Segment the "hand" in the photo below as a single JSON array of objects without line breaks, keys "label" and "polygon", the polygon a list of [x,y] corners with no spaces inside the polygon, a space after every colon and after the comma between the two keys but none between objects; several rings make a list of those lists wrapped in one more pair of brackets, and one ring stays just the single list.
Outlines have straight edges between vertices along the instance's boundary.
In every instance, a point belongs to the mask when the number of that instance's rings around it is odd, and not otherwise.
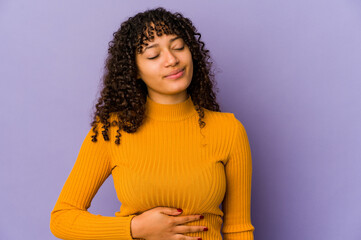
[{"label": "hand", "polygon": [[134,217],[131,222],[131,231],[133,238],[142,238],[148,240],[180,240],[178,239],[187,240],[197,240],[199,237],[192,237],[183,235],[183,233],[196,232],[204,231],[205,226],[182,226],[182,224],[193,221],[201,219],[199,215],[177,216],[182,213],[175,208],[161,207],[157,207],[146,211],[139,215]]}]

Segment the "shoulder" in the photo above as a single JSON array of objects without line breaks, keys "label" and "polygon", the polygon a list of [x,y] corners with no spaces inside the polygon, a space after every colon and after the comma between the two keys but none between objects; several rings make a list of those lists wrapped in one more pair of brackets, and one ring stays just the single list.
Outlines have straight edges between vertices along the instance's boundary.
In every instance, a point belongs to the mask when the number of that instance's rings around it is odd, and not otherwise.
[{"label": "shoulder", "polygon": [[205,109],[205,121],[209,122],[212,124],[216,124],[219,126],[223,126],[228,128],[231,130],[235,130],[238,128],[243,127],[242,123],[237,119],[234,113],[228,112],[218,112]]},{"label": "shoulder", "polygon": [[[111,140],[114,138],[111,136],[115,136],[116,134],[117,127],[113,127],[116,126],[116,122],[118,121],[118,117],[116,113],[110,113],[109,118],[108,116],[107,121],[109,124],[108,130],[106,134],[108,139]],[[105,128],[104,123],[100,121],[100,117],[98,116],[95,117],[95,122],[96,122],[94,127],[92,126],[90,130],[93,136],[96,133],[93,131],[97,131],[97,138],[99,141],[103,141],[105,140],[104,137],[105,131],[104,133]],[[110,141],[105,141],[108,142]]]},{"label": "shoulder", "polygon": [[228,112],[218,112],[207,110],[205,110],[205,119],[206,123],[212,131],[221,132],[225,135],[225,137],[229,138],[233,141],[232,142],[243,139],[248,139],[247,133],[244,124],[236,117],[234,113]]}]

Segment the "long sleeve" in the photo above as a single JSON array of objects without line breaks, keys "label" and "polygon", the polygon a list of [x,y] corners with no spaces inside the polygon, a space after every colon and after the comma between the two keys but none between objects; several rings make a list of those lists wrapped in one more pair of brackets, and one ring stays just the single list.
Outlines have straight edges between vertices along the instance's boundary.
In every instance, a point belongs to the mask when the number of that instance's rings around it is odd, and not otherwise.
[{"label": "long sleeve", "polygon": [[63,187],[59,197],[51,214],[50,221],[50,229],[54,236],[63,239],[83,239],[102,239],[132,240],[130,229],[130,225],[132,218],[137,215],[130,215],[126,217],[112,217],[95,215],[87,211],[91,204],[93,198],[103,183],[111,173],[111,169],[109,161],[109,154],[107,149],[110,142],[105,142],[101,133],[101,129],[99,124],[98,131],[97,142],[91,142],[93,132],[91,128],[82,144],[75,163]]},{"label": "long sleeve", "polygon": [[246,131],[244,127],[239,120],[235,118],[236,124],[236,128],[234,134],[234,140],[228,160],[225,165],[226,179],[226,192],[225,197],[222,203],[222,207],[224,214],[224,220],[222,229],[223,239],[226,240],[253,240],[254,238],[253,232],[254,227],[251,223],[251,216],[250,212],[251,202],[251,189],[252,167],[251,151]]}]

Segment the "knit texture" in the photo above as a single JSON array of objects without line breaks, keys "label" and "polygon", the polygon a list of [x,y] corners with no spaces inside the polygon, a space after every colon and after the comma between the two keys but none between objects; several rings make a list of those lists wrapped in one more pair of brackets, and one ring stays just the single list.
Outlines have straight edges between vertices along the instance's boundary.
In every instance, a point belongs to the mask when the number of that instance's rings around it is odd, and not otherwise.
[{"label": "knit texture", "polygon": [[[204,232],[186,233],[185,236],[200,237],[204,240],[219,240],[223,239],[228,240],[253,240],[254,227],[251,223],[250,209],[251,205],[251,189],[252,167],[251,152],[245,128],[233,113],[216,112],[205,109],[205,116],[203,120],[207,125],[201,130],[198,123],[198,116],[190,96],[187,100],[176,104],[160,104],[147,97],[146,108],[146,117],[140,128],[134,134],[121,131],[120,146],[114,143],[118,127],[113,125],[109,129],[109,141],[104,141],[101,126],[98,126],[98,142],[91,142],[93,131],[90,129],[83,142],[74,165],[63,187],[59,197],[51,214],[50,229],[55,236],[62,239],[103,239],[132,240],[130,224],[133,217],[158,206],[180,208],[184,211],[179,216],[203,214],[203,218],[183,225],[206,226],[209,230]],[[114,217],[93,214],[87,211],[95,195],[103,183],[112,174],[117,197],[121,203],[120,211],[116,212]],[[116,119],[116,114],[111,114],[110,122]]]}]

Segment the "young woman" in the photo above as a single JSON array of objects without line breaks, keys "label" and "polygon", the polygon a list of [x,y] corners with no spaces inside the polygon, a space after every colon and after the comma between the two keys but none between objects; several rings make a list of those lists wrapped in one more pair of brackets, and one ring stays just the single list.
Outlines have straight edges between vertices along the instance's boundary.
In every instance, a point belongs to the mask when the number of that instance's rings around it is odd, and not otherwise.
[{"label": "young woman", "polygon": [[[214,82],[209,54],[201,40],[201,36],[188,18],[183,17],[181,13],[172,13],[162,8],[156,8],[137,14],[121,24],[109,46],[102,91],[97,103],[92,125],[81,147],[75,164],[51,213],[50,228],[55,237],[66,239],[108,239],[129,240],[134,239],[159,240],[194,240],[198,239],[215,240],[225,239],[230,240],[253,240],[253,227],[250,216],[252,163],[250,147],[245,129],[233,113],[224,113],[220,111],[213,88]],[[95,194],[111,173],[117,196],[122,205],[114,217],[95,215],[87,211]]]}]

